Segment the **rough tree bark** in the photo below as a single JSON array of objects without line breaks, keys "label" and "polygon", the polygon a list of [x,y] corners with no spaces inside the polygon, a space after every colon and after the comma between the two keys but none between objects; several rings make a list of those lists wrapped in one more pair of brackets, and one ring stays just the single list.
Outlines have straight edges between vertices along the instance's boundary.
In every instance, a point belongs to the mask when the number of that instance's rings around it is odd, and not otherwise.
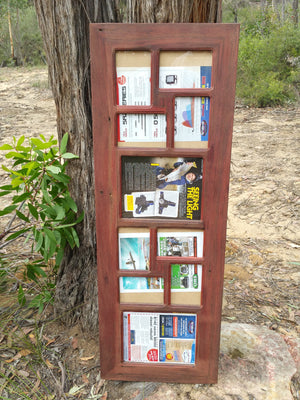
[{"label": "rough tree bark", "polygon": [[[50,81],[56,106],[59,141],[65,132],[69,132],[69,151],[79,155],[79,160],[72,163],[68,173],[71,177],[70,190],[80,210],[85,210],[85,219],[77,229],[81,244],[79,249],[67,250],[58,274],[55,302],[55,313],[64,317],[64,321],[69,324],[80,321],[85,329],[96,330],[98,319],[96,257],[93,160],[91,102],[89,52],[89,22],[219,22],[221,17],[221,0],[127,0],[126,2],[117,0],[34,0],[38,19],[43,38],[48,65]],[[100,214],[106,210],[99,210]]]}]

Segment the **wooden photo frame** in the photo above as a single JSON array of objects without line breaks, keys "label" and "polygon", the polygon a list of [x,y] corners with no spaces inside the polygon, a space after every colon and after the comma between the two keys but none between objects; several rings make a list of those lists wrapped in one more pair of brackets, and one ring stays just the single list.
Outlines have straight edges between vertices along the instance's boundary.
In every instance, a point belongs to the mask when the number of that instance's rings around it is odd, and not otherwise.
[{"label": "wooden photo frame", "polygon": [[223,283],[230,164],[239,28],[236,24],[91,24],[90,28],[96,217],[97,240],[101,377],[105,379],[176,382],[181,383],[213,383],[217,381]]}]

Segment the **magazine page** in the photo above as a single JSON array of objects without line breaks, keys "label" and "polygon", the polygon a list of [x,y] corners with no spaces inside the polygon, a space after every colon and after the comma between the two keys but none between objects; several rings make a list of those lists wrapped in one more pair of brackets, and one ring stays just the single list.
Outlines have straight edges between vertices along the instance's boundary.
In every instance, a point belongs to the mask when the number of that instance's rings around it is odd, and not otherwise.
[{"label": "magazine page", "polygon": [[164,288],[163,290],[164,281],[162,277],[128,277],[119,277],[119,297],[120,303],[148,304],[164,304]]},{"label": "magazine page", "polygon": [[210,104],[210,97],[177,97],[175,100],[174,129],[174,134],[175,148],[176,146],[176,142],[207,142],[209,135],[209,126]]},{"label": "magazine page", "polygon": [[186,158],[138,157],[122,157],[122,191],[123,205],[122,216],[128,218],[147,218],[151,217],[160,218],[174,218],[192,220],[201,220],[201,200],[203,160],[199,158],[190,159]]},{"label": "magazine page", "polygon": [[203,258],[203,249],[204,231],[161,231],[159,230],[157,234],[158,247],[158,255],[160,256],[195,257]]},{"label": "magazine page", "polygon": [[201,292],[202,276],[202,265],[182,264],[171,264],[171,295],[173,291],[174,292]]},{"label": "magazine page", "polygon": [[159,87],[162,89],[193,89],[206,88],[210,88],[211,84],[211,66],[161,66],[159,69]]},{"label": "magazine page", "polygon": [[149,269],[150,242],[150,233],[138,232],[140,233],[119,233],[119,269],[145,270]]},{"label": "magazine page", "polygon": [[166,143],[166,116],[163,114],[120,114],[118,117],[118,142],[129,142],[133,143],[140,142],[144,143],[151,142],[162,142]]},{"label": "magazine page", "polygon": [[117,67],[117,104],[127,106],[146,106],[151,104],[151,67]]},{"label": "magazine page", "polygon": [[130,362],[160,363],[195,364],[196,331],[197,318],[196,314],[179,314],[157,313],[123,312],[123,338],[124,360]]},{"label": "magazine page", "polygon": [[163,278],[159,277],[120,277],[120,293],[154,293],[163,292]]}]

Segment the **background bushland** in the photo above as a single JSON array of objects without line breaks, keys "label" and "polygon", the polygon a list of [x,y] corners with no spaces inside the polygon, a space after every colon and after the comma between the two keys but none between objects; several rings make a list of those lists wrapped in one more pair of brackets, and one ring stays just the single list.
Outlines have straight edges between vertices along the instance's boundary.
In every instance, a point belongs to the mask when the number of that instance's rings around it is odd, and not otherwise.
[{"label": "background bushland", "polygon": [[[244,0],[223,0],[223,23],[240,23],[241,27],[237,84],[237,98],[246,105],[259,107],[263,107],[290,104],[299,100],[300,76],[300,31],[298,23],[298,10],[294,8],[295,2],[285,0],[282,5],[280,1],[266,2],[251,2]],[[38,26],[34,8],[30,0],[0,0],[0,66],[22,66],[45,64],[45,60],[42,41]]]}]

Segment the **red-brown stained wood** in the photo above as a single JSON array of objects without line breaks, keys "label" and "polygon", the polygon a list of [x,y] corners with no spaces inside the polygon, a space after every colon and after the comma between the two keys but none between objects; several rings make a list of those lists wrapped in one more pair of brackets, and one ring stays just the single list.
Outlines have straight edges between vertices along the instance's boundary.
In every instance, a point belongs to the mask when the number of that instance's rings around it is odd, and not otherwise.
[{"label": "red-brown stained wood", "polygon": [[[91,35],[92,96],[95,173],[95,184],[98,266],[101,377],[105,379],[178,382],[187,383],[213,383],[217,381],[224,266],[229,179],[238,41],[239,26],[230,24],[91,24]],[[169,294],[165,296],[165,306],[119,304],[119,276],[127,276],[118,269],[118,231],[119,227],[145,227],[151,229],[152,242],[159,227],[175,228],[204,229],[204,258],[195,258],[194,262],[203,265],[202,299],[200,307],[171,306]],[[202,221],[139,219],[122,218],[120,209],[121,197],[121,157],[127,155],[183,157],[198,157],[204,160],[202,199]],[[160,50],[210,50],[213,55],[211,89],[178,90],[181,96],[210,96],[210,129],[208,149],[174,149],[173,124],[173,103],[175,92],[171,90],[158,90],[158,80],[159,54]],[[116,140],[116,125],[118,112],[141,112],[140,108],[116,106],[116,93],[115,52],[121,50],[146,50],[152,52],[152,106],[142,108],[144,113],[167,112],[168,129],[167,134],[167,147],[163,149],[135,148],[118,148]],[[122,311],[188,312],[197,313],[196,362],[193,366],[133,363],[123,362],[122,325]],[[159,257],[155,258],[156,250],[151,250],[151,274],[156,272],[165,279],[166,287],[170,288],[169,264],[171,259]],[[100,215],[99,209],[107,211]],[[172,263],[177,261],[172,257]]]}]

